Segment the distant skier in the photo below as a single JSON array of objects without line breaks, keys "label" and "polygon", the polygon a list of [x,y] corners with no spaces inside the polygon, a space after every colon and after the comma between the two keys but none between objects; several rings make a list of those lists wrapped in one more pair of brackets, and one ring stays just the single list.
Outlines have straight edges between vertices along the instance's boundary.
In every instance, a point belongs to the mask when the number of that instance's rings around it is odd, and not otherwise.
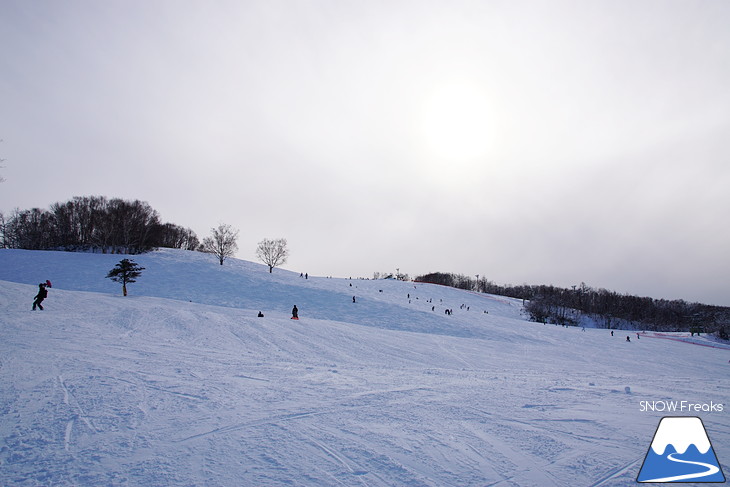
[{"label": "distant skier", "polygon": [[611,333],[611,336],[614,336],[614,332],[612,329],[610,333]]},{"label": "distant skier", "polygon": [[264,314],[260,311],[259,310],[257,317],[264,317]]},{"label": "distant skier", "polygon": [[352,298],[352,302],[355,303],[356,303],[356,298],[354,295]]},{"label": "distant skier", "polygon": [[630,342],[631,341],[629,336],[627,336],[626,339],[627,342]]},{"label": "distant skier", "polygon": [[36,310],[36,306],[41,310],[45,309],[41,304],[43,300],[47,297],[48,293],[46,288],[46,284],[42,283],[39,286],[39,290],[38,294],[34,297],[35,301],[34,300],[32,310]]},{"label": "distant skier", "polygon": [[292,319],[298,320],[298,309],[296,305],[295,304],[292,310]]}]

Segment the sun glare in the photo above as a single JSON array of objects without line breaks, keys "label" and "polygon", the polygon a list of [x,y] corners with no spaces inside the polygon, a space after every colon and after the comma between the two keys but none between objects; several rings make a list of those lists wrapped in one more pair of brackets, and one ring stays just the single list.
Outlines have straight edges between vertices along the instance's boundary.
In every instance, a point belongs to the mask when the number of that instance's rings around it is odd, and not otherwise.
[{"label": "sun glare", "polygon": [[441,162],[462,163],[475,162],[489,153],[493,140],[493,130],[490,103],[484,91],[474,84],[466,82],[453,82],[444,84],[432,91],[426,99],[423,107],[422,124],[422,133],[427,154]]}]

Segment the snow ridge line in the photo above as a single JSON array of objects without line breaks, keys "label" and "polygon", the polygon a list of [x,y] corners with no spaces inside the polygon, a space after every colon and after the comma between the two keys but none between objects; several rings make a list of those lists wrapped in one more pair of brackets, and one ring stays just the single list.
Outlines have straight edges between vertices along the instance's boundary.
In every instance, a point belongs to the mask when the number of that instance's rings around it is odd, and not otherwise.
[{"label": "snow ridge line", "polygon": [[427,284],[432,285],[441,286],[445,288],[453,289],[463,291],[470,294],[488,299],[499,302],[505,304],[512,305],[515,303],[508,299],[497,297],[497,295],[492,295],[487,293],[483,293],[476,291],[462,289],[447,285],[444,284],[434,283],[423,281],[410,281],[418,284]]}]

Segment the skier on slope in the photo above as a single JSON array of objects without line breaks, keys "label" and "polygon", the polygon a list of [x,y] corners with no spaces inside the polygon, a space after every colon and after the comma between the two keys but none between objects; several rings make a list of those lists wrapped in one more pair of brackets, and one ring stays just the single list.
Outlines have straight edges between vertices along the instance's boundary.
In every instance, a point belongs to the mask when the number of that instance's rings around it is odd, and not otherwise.
[{"label": "skier on slope", "polygon": [[36,307],[40,308],[40,311],[44,309],[41,304],[43,300],[47,297],[48,293],[46,288],[46,284],[42,283],[39,286],[39,290],[38,294],[34,297],[35,301],[34,300],[32,310],[36,310]]},{"label": "skier on slope", "polygon": [[290,319],[294,319],[298,320],[298,309],[296,305],[295,304],[292,310],[292,318]]}]

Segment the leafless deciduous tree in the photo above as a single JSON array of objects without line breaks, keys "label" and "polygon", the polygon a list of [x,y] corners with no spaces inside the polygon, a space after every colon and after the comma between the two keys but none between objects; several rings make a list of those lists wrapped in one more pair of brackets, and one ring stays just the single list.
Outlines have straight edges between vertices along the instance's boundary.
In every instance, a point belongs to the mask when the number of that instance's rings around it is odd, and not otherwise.
[{"label": "leafless deciduous tree", "polygon": [[223,265],[225,259],[234,255],[238,248],[236,241],[238,237],[239,231],[226,224],[221,223],[217,228],[211,228],[212,236],[203,239],[203,251],[214,254],[219,259],[220,265]]},{"label": "leafless deciduous tree", "polygon": [[287,246],[287,240],[283,238],[278,239],[265,239],[259,242],[256,252],[257,257],[264,263],[269,266],[270,274],[273,270],[273,268],[283,264],[286,262],[289,252]]},{"label": "leafless deciduous tree", "polygon": [[158,214],[148,203],[137,200],[129,201],[116,198],[110,200],[102,196],[76,197],[71,200],[55,203],[47,210],[36,208],[29,210],[16,209],[4,218],[0,217],[0,246],[8,248],[65,250],[70,251],[100,251],[106,253],[138,254],[160,247],[198,250],[199,242],[193,231],[173,224],[162,224]]},{"label": "leafless deciduous tree", "polygon": [[4,213],[0,211],[0,248],[9,248],[8,241],[7,224]]},{"label": "leafless deciduous tree", "polygon": [[525,310],[533,321],[561,324],[577,324],[583,317],[588,317],[600,327],[608,328],[625,327],[655,331],[682,331],[711,333],[717,332],[720,337],[720,328],[730,326],[730,307],[690,303],[683,300],[671,300],[634,296],[600,288],[592,288],[583,282],[571,288],[562,288],[551,285],[498,285],[482,277],[476,281],[465,275],[437,272],[416,277],[415,281],[432,283],[485,293],[512,297],[522,299]]}]

